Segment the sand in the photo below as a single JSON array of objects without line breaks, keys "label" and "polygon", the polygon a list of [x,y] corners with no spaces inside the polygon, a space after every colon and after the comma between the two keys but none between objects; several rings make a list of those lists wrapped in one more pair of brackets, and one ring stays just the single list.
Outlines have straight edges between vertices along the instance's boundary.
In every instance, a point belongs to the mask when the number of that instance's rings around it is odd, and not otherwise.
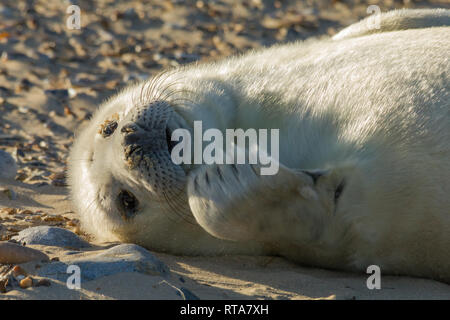
[{"label": "sand", "polygon": [[[0,240],[6,241],[23,229],[41,224],[66,228],[79,234],[102,250],[111,246],[97,241],[80,230],[77,215],[72,209],[65,183],[65,172],[68,154],[76,129],[84,124],[101,101],[134,80],[148,77],[167,67],[195,61],[207,61],[275,43],[332,35],[345,26],[366,16],[367,3],[362,1],[292,1],[285,4],[275,1],[161,1],[116,3],[112,1],[78,1],[82,11],[80,31],[66,28],[66,9],[73,2],[55,0],[37,1],[31,6],[28,1],[5,0],[0,3],[0,149],[8,152],[16,159],[19,169],[15,179],[0,179]],[[122,273],[83,283],[81,290],[69,290],[63,282],[52,280],[51,286],[12,290],[0,295],[0,299],[178,299],[171,286],[180,283],[202,299],[450,299],[450,286],[431,280],[403,277],[382,276],[381,290],[369,290],[366,285],[368,275],[347,273],[302,267],[278,257],[227,256],[223,257],[182,257],[153,252],[172,272],[170,279],[135,273]],[[405,7],[450,7],[446,0],[438,1],[370,1],[384,10]],[[30,245],[54,257],[65,258],[63,248]]]}]

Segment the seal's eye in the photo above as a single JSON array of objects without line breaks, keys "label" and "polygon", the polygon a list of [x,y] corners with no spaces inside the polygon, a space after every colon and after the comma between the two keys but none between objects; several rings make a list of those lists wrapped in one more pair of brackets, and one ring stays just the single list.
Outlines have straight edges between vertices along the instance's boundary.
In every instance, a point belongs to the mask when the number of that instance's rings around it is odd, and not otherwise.
[{"label": "seal's eye", "polygon": [[139,203],[139,202],[135,196],[130,192],[126,190],[121,190],[118,196],[118,204],[119,210],[121,213],[122,217],[126,220],[130,218],[136,214]]},{"label": "seal's eye", "polygon": [[344,188],[344,182],[342,181],[337,187],[334,194],[334,199],[335,203],[338,201],[341,195]]}]

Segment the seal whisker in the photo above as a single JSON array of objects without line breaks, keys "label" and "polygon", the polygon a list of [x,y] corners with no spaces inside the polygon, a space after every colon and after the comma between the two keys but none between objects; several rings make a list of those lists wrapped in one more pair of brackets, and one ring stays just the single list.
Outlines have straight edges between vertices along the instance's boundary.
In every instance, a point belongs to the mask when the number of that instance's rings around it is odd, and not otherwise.
[{"label": "seal whisker", "polygon": [[191,103],[195,103],[194,102],[193,100],[186,97],[178,97],[175,99],[172,98],[172,95],[173,96],[180,93],[186,93],[190,91],[186,89],[179,89],[177,90],[173,90],[167,93],[167,95],[163,97],[163,100],[167,101],[171,104],[175,103],[177,101],[187,101]]},{"label": "seal whisker", "polygon": [[163,95],[172,87],[176,86],[177,85],[183,84],[183,82],[181,81],[175,81],[170,83],[163,88],[161,88],[159,94],[156,98],[155,100],[160,100]]},{"label": "seal whisker", "polygon": [[147,82],[143,84],[140,94],[139,99],[139,103],[142,107],[143,106],[147,105],[153,97],[154,93],[158,89],[162,90],[159,87],[171,76],[179,72],[179,70],[173,69],[168,69],[162,72],[161,72]]},{"label": "seal whisker", "polygon": [[193,223],[187,219],[185,214],[183,214],[184,209],[183,211],[182,209],[180,213],[179,210],[179,208],[175,207],[172,199],[169,197],[168,196],[164,190],[163,189],[162,194],[166,201],[166,203],[173,211],[176,215],[186,222],[192,225],[194,225],[194,223]]},{"label": "seal whisker", "polygon": [[180,210],[179,213],[183,216],[185,221],[186,221],[192,225],[196,225],[195,219],[188,205],[187,199],[178,196],[174,196],[176,197],[172,198],[172,203],[177,206],[175,207]]}]

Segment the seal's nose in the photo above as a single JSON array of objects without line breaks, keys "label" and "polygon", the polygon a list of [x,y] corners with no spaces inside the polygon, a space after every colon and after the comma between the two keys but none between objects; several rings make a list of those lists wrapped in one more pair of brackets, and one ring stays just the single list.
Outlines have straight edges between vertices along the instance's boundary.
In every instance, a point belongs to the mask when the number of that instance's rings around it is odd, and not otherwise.
[{"label": "seal's nose", "polygon": [[144,147],[149,150],[154,149],[166,148],[166,129],[161,130],[160,128],[143,128],[135,123],[126,123],[120,130],[123,138],[122,143],[123,146],[135,145],[136,144]]},{"label": "seal's nose", "polygon": [[122,145],[125,146],[135,144],[140,142],[142,143],[145,138],[146,134],[144,130],[134,123],[130,123],[125,124],[121,129],[120,132],[121,132],[123,136],[123,140]]},{"label": "seal's nose", "polygon": [[166,152],[171,148],[167,143],[167,132],[166,128],[163,129],[159,127],[144,127],[134,122],[128,122],[122,126],[120,130],[125,161],[130,168],[134,168],[138,166],[143,159],[157,153]]},{"label": "seal's nose", "polygon": [[[170,152],[171,147],[169,138],[174,127],[177,128],[177,123],[169,125],[169,123],[176,115],[172,108],[166,102],[156,102],[143,106],[137,106],[129,111],[118,124],[114,138],[115,140],[113,153],[123,159],[122,165],[125,165],[137,180],[142,182],[146,188],[156,196],[164,196],[173,192],[174,187],[178,190],[182,190],[185,182],[185,172],[181,167],[173,163]],[[124,194],[122,198],[127,208],[134,203],[128,194]]]},{"label": "seal's nose", "polygon": [[126,124],[121,128],[121,133],[126,134],[132,133],[137,131],[138,129],[137,125],[131,122]]}]

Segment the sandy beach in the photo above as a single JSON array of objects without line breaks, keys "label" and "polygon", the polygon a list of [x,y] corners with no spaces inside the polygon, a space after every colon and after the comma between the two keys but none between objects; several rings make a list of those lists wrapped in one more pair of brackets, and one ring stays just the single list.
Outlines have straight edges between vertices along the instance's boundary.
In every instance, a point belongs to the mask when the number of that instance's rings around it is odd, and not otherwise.
[{"label": "sandy beach", "polygon": [[[0,178],[0,241],[9,241],[29,227],[49,226],[67,229],[91,244],[87,249],[74,250],[66,247],[37,244],[25,245],[44,252],[51,259],[62,262],[89,257],[103,252],[117,244],[100,242],[81,230],[77,214],[72,208],[66,184],[66,163],[76,130],[84,125],[102,101],[133,81],[147,78],[166,68],[196,61],[209,61],[269,45],[314,37],[329,37],[348,25],[367,16],[367,5],[377,4],[382,12],[397,8],[450,8],[447,0],[419,1],[409,0],[361,1],[355,0],[265,1],[261,0],[185,1],[154,0],[150,1],[35,1],[3,0],[0,4],[0,149],[10,154],[17,164],[17,174],[10,178]],[[302,267],[279,257],[225,256],[219,257],[187,257],[150,252],[169,268],[170,274],[163,275],[134,272],[121,272],[82,282],[81,290],[70,290],[62,280],[50,279],[50,286],[33,286],[25,289],[15,286],[0,295],[1,299],[184,299],[189,292],[202,299],[450,299],[450,286],[433,280],[405,277],[383,276],[381,290],[369,290],[365,284],[369,275],[348,273]],[[81,26],[80,30],[67,28],[67,7],[75,4],[81,8]],[[35,261],[22,264],[23,269],[37,281],[43,277],[36,274],[43,264]],[[11,270],[12,265],[0,265],[0,275]]]}]

